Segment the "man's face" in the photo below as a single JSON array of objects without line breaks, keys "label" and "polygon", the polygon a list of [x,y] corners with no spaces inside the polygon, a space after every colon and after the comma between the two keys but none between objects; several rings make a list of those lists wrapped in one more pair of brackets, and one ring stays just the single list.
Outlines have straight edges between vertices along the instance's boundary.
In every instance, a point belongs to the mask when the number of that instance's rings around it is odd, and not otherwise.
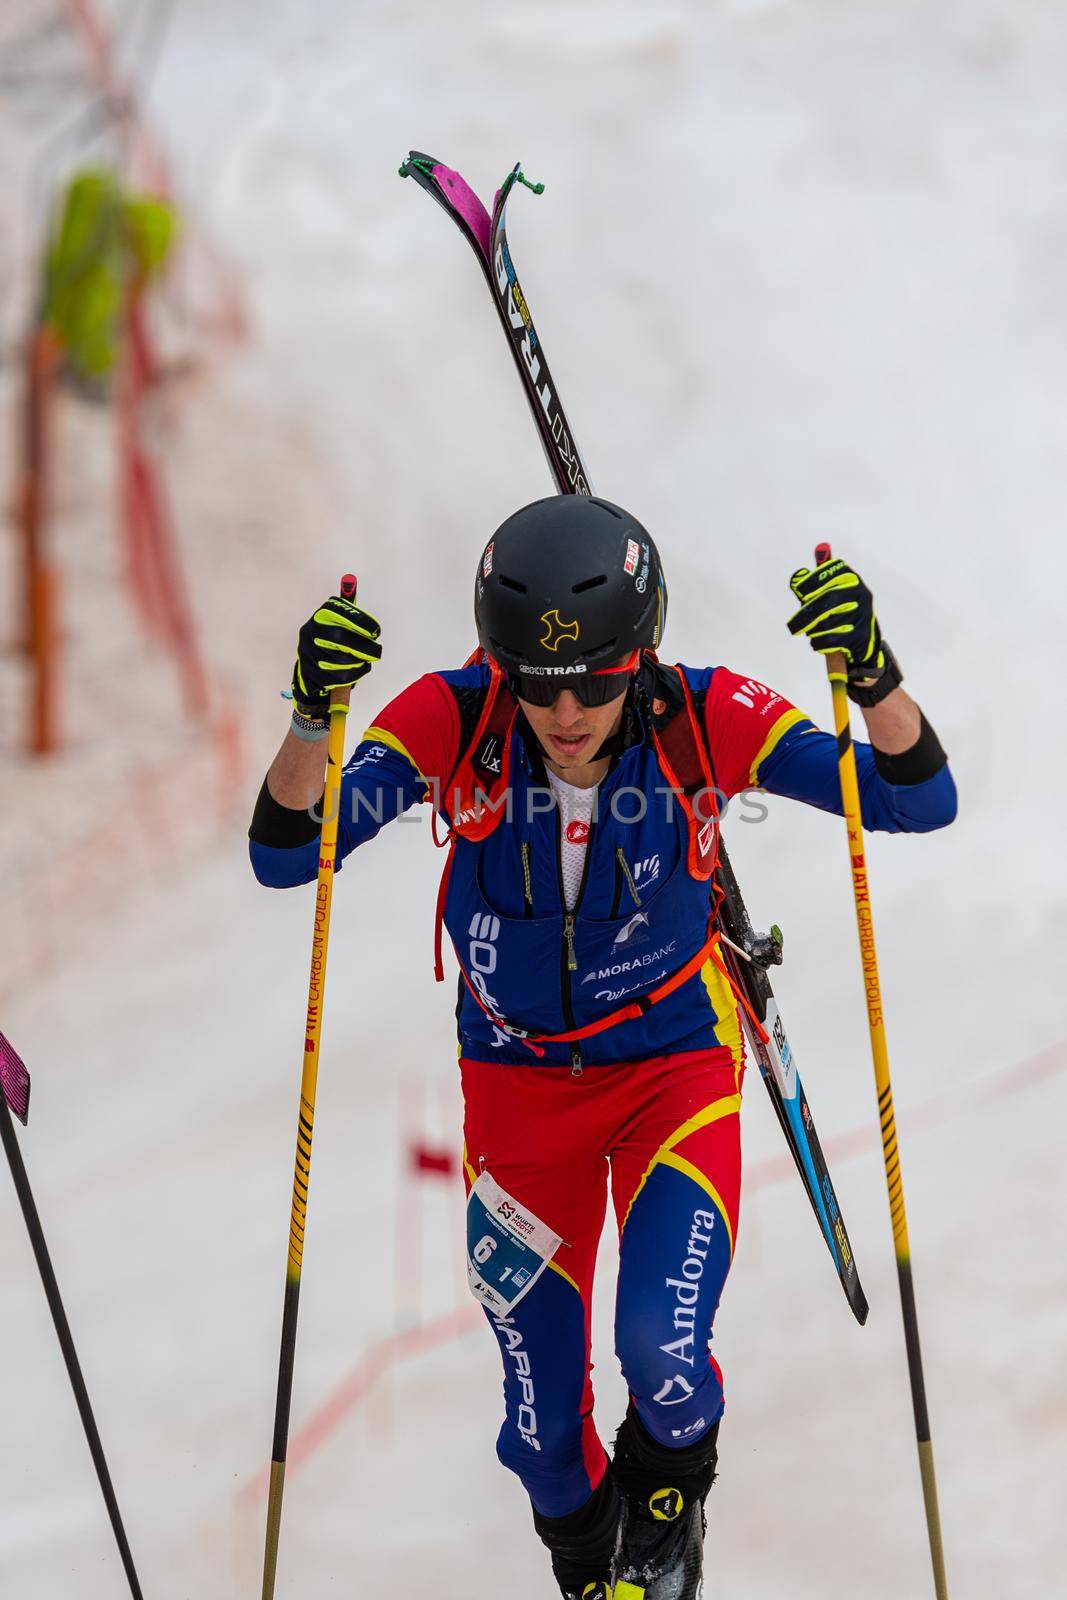
[{"label": "man's face", "polygon": [[543,750],[552,763],[560,768],[582,766],[592,761],[602,744],[616,732],[621,724],[625,703],[625,693],[600,706],[583,706],[571,690],[562,690],[550,707],[537,706],[520,698],[520,705]]}]

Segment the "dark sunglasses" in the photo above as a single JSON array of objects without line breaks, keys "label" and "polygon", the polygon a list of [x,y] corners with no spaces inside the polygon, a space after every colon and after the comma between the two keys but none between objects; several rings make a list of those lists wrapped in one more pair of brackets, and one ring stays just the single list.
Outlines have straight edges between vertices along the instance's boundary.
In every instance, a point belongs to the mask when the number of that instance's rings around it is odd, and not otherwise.
[{"label": "dark sunglasses", "polygon": [[564,690],[570,690],[582,705],[588,707],[604,705],[624,694],[640,663],[640,650],[636,649],[625,660],[615,665],[573,675],[548,675],[513,673],[507,674],[509,686],[515,696],[539,707],[550,707]]}]

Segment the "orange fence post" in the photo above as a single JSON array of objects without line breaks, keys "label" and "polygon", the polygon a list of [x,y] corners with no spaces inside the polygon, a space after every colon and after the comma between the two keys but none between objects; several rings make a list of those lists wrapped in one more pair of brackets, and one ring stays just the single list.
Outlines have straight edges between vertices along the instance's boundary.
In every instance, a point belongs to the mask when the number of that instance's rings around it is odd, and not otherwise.
[{"label": "orange fence post", "polygon": [[57,575],[47,547],[46,531],[49,487],[50,435],[50,402],[57,352],[56,339],[49,329],[37,326],[31,334],[26,346],[19,521],[22,534],[24,573],[24,642],[30,665],[31,685],[27,700],[26,749],[37,756],[52,753],[58,745],[56,693],[58,678]]}]

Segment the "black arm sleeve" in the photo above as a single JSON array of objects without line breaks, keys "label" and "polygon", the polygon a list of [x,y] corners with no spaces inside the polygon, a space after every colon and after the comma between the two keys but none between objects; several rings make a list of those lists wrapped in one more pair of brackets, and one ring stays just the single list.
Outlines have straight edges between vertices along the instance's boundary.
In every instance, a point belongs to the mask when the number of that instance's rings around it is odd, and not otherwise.
[{"label": "black arm sleeve", "polygon": [[888,783],[895,786],[909,786],[923,782],[932,777],[946,765],[948,759],[934,731],[920,710],[921,723],[919,737],[911,748],[896,754],[888,754],[872,746],[875,765],[880,776]]},{"label": "black arm sleeve", "polygon": [[294,809],[282,806],[270,793],[264,779],[255,807],[248,835],[254,843],[275,848],[293,848],[304,845],[320,835],[324,796],[320,796],[313,809],[318,813],[319,821],[315,820],[306,806]]}]

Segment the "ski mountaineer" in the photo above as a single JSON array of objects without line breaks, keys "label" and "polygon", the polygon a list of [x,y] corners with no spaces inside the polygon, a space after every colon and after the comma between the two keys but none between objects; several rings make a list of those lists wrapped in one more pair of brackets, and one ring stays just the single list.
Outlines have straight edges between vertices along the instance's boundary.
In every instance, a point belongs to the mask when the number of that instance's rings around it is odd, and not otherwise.
[{"label": "ski mountaineer", "polygon": [[[729,800],[754,787],[841,814],[836,740],[763,683],[724,667],[668,666],[658,660],[668,599],[652,537],[628,512],[602,499],[557,495],[516,511],[489,540],[476,568],[475,617],[480,648],[464,667],[424,674],[379,713],[343,769],[338,862],[415,804],[428,801],[451,837],[437,909],[459,960],[458,1039],[464,1098],[469,1277],[502,1349],[506,1414],[497,1443],[499,1459],[522,1479],[562,1594],[572,1600],[680,1600],[700,1594],[705,1499],[715,1475],[724,1379],[708,1347],[736,1239],[740,1182],[739,1118],[744,1062],[738,1007],[720,950],[714,877],[720,818]],[[790,585],[800,606],[788,626],[820,652],[841,651],[872,742],[855,747],[866,828],[923,833],[953,821],[956,791],[937,737],[905,690],[864,582],[843,560],[795,572]],[[250,830],[252,867],[262,884],[284,888],[316,878],[319,827],[329,692],[356,684],[380,657],[379,624],[355,603],[333,596],[301,629],[293,681],[293,723],[265,779]],[[614,1339],[631,1398],[610,1459],[593,1425],[589,1306],[609,1180],[621,1244]]]}]

